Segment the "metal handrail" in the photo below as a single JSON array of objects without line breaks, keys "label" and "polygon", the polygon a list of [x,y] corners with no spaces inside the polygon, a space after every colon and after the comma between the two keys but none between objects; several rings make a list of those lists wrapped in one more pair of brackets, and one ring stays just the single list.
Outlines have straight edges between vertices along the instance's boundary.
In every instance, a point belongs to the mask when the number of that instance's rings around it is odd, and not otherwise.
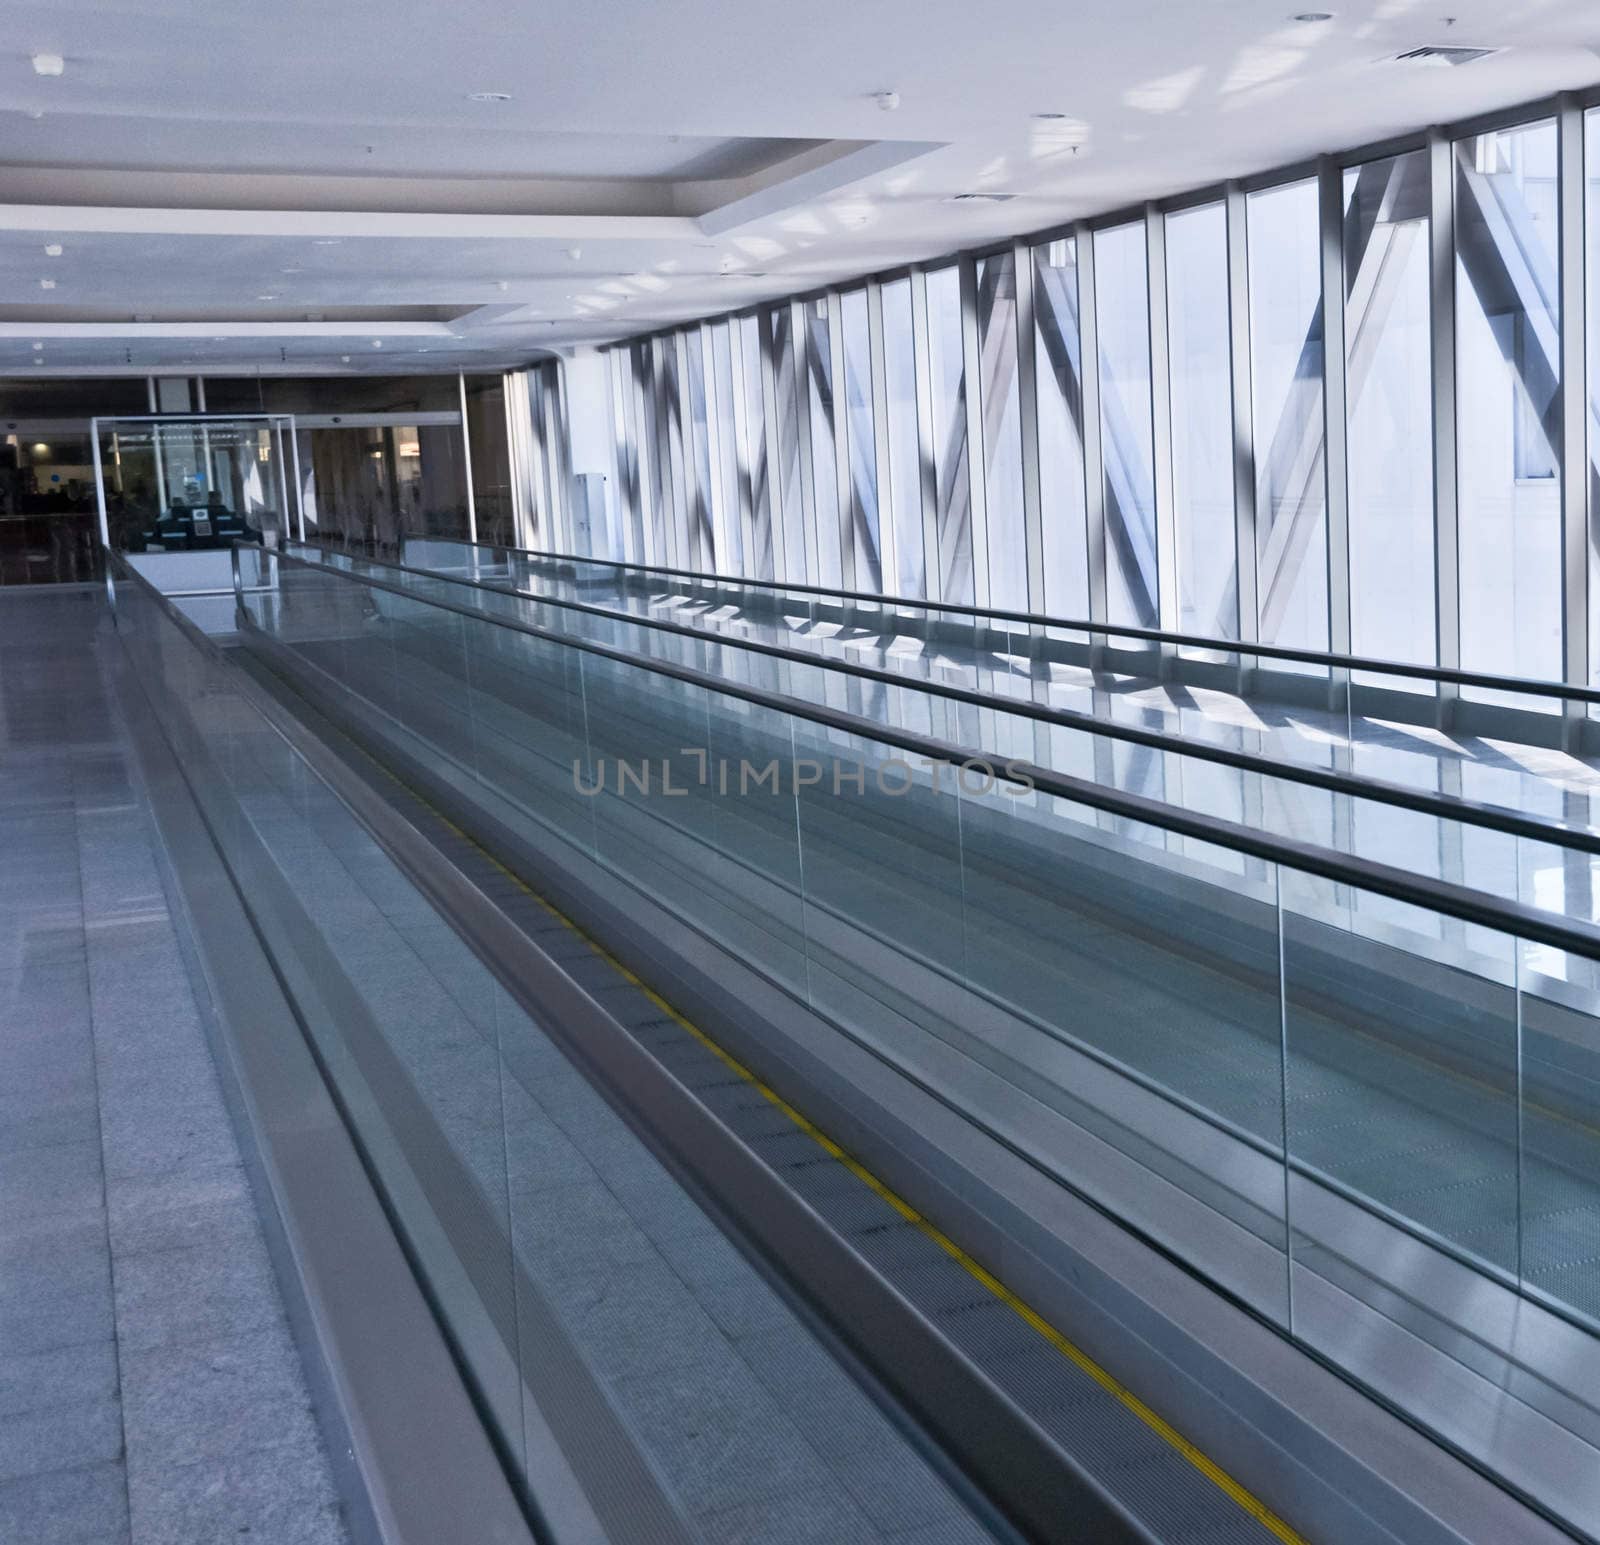
[{"label": "metal handrail", "polygon": [[1416,875],[1392,865],[1334,852],[1296,838],[1267,835],[1241,823],[1176,809],[1149,797],[1114,789],[1017,758],[1003,759],[818,704],[806,703],[674,663],[640,657],[597,641],[573,637],[523,621],[493,615],[438,598],[422,597],[400,586],[249,543],[237,543],[233,563],[237,575],[239,551],[268,552],[275,561],[339,579],[669,679],[877,743],[894,746],[940,765],[987,768],[989,774],[1117,817],[1158,828],[1463,921],[1600,961],[1600,927],[1560,919],[1517,900],[1496,897],[1452,882]]},{"label": "metal handrail", "polygon": [[1446,684],[1600,705],[1600,689],[1512,676],[1419,665],[1383,659],[1174,632],[1028,612],[827,587],[803,583],[755,579],[656,565],[648,565],[434,535],[405,536],[403,540],[444,542],[569,564],[587,564],[627,571],[667,575],[723,587],[761,589],[872,603],[884,609],[921,610],[1042,627],[1131,638],[1142,641],[1314,665],[1331,669],[1389,675]]},{"label": "metal handrail", "polygon": [[390,560],[351,554],[321,543],[299,542],[294,545],[436,581],[525,599],[589,615],[812,666],[1075,730],[1348,796],[1389,804],[1446,820],[1589,853],[1600,854],[1600,832],[1549,816],[1523,813],[1407,787],[1385,780],[1311,767],[1096,716],[1092,713],[995,694],[848,660],[832,658],[784,645],[717,633],[670,620],[624,612],[586,602],[538,594],[491,581],[444,573]]}]

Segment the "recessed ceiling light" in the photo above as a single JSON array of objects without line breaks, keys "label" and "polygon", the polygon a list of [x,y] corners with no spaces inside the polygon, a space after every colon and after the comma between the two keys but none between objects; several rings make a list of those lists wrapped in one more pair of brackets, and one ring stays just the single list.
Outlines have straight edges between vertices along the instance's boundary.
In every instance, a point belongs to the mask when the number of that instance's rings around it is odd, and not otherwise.
[{"label": "recessed ceiling light", "polygon": [[381,349],[383,346],[383,342],[379,339],[373,339],[371,342],[371,346],[376,349]]},{"label": "recessed ceiling light", "polygon": [[469,93],[467,99],[474,102],[483,103],[503,103],[508,102],[513,99],[509,93],[496,91],[479,91]]},{"label": "recessed ceiling light", "polygon": [[277,298],[276,293],[261,293],[256,297],[258,301],[271,301]]},{"label": "recessed ceiling light", "polygon": [[63,248],[61,244],[57,243],[50,243],[43,248],[46,255],[53,258],[62,256],[63,252]]},{"label": "recessed ceiling light", "polygon": [[351,356],[347,355],[340,356],[341,362],[347,364],[351,362]]},{"label": "recessed ceiling light", "polygon": [[327,246],[342,244],[343,238],[315,238],[312,244],[316,245]]},{"label": "recessed ceiling light", "polygon": [[32,345],[33,350],[38,351],[43,350],[45,346],[42,341],[35,341]]},{"label": "recessed ceiling light", "polygon": [[60,77],[64,72],[65,61],[61,54],[49,52],[36,52],[31,57],[32,66],[36,74],[42,77]]},{"label": "recessed ceiling light", "polygon": [[569,259],[575,262],[580,261],[582,256],[582,249],[578,246],[572,246],[567,251],[567,255]]},{"label": "recessed ceiling light", "polygon": [[56,286],[56,280],[49,278],[40,278],[40,287],[46,290],[53,290]]}]

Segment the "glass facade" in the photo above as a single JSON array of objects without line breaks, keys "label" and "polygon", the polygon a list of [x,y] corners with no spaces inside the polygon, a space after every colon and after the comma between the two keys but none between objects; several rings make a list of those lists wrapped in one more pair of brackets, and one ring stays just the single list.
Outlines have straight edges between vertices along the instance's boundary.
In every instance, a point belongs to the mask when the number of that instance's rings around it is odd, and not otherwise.
[{"label": "glass facade", "polygon": [[1095,232],[1094,241],[1099,378],[1101,459],[1103,466],[1107,621],[1131,626],[1154,627],[1159,622],[1156,529],[1154,488],[1149,297],[1144,223],[1138,222]]},{"label": "glass facade", "polygon": [[1045,610],[1059,616],[1080,618],[1089,616],[1088,557],[1084,479],[1083,406],[1083,368],[1076,241],[1064,237],[1033,248],[1038,464]]},{"label": "glass facade", "polygon": [[912,292],[910,279],[899,279],[883,286],[881,294],[884,333],[886,422],[885,430],[888,452],[889,488],[880,492],[881,517],[892,521],[899,574],[889,578],[886,587],[911,598],[925,596],[925,549]]},{"label": "glass facade", "polygon": [[1226,215],[1219,201],[1170,216],[1166,221],[1167,284],[1173,489],[1179,631],[1229,639],[1238,637],[1238,597],[1234,495]]},{"label": "glass facade", "polygon": [[[734,497],[715,561],[728,572],[939,599],[990,606],[1107,623],[1502,674],[1600,681],[1600,546],[1589,536],[1600,431],[1600,112],[1571,109],[1567,138],[1549,116],[1427,142],[1420,135],[1382,156],[1330,158],[1316,176],[1262,177],[1240,193],[1200,192],[1133,218],[1097,222],[785,302],[736,318],[742,403],[721,387],[721,320],[706,373],[709,445],[738,469],[752,549],[733,553]],[[1563,175],[1571,210],[1584,209],[1582,284],[1560,271]],[[636,375],[644,440],[672,401],[659,372]],[[688,519],[671,498],[659,499],[658,563],[667,544],[690,550]],[[1564,411],[1562,362],[1585,356],[1584,414]],[[1562,294],[1586,297],[1582,334],[1563,341]],[[614,346],[664,357],[692,330]],[[650,511],[652,471],[641,445],[638,500]],[[1564,510],[1563,489],[1584,490],[1585,509]],[[1582,458],[1586,478],[1564,477],[1566,458]]]},{"label": "glass facade", "polygon": [[1472,136],[1455,146],[1457,417],[1458,446],[1461,662],[1468,669],[1536,677],[1559,676],[1562,656],[1561,528],[1559,422],[1559,294],[1557,282],[1556,125],[1548,120],[1508,131]]},{"label": "glass facade", "polygon": [[976,267],[976,300],[984,446],[984,475],[990,605],[1021,610],[1029,605],[1022,485],[1017,320],[1017,277],[1013,253],[1008,251],[978,260]]},{"label": "glass facade", "polygon": [[1248,203],[1249,299],[1252,400],[1256,458],[1256,552],[1260,639],[1270,644],[1326,650],[1329,634],[1323,407],[1323,332],[1317,184],[1309,179],[1251,195]]},{"label": "glass facade", "polygon": [[1418,151],[1348,169],[1344,175],[1345,356],[1350,573],[1351,647],[1356,654],[1423,665],[1437,664],[1431,378],[1429,170],[1426,152]]}]

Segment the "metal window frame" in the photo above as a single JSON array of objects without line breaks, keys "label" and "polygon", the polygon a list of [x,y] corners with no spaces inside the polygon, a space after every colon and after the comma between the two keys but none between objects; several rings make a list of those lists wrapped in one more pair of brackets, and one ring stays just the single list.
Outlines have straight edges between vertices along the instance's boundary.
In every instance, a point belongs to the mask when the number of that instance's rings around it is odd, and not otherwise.
[{"label": "metal window frame", "polygon": [[[1140,220],[1146,240],[1159,596],[1162,627],[1177,628],[1180,580],[1172,457],[1170,339],[1166,292],[1165,216],[1220,200],[1226,220],[1238,640],[1259,640],[1258,524],[1246,209],[1248,195],[1315,178],[1323,327],[1322,411],[1329,647],[1334,655],[1352,652],[1342,177],[1348,168],[1414,151],[1427,152],[1430,177],[1430,294],[1437,664],[1451,670],[1460,662],[1458,425],[1456,419],[1454,161],[1457,141],[1554,117],[1559,144],[1563,680],[1573,685],[1589,680],[1591,650],[1589,543],[1593,521],[1588,453],[1583,165],[1586,112],[1600,103],[1598,87],[1515,104],[1442,126],[1415,130],[1134,206],[1120,205],[1080,219],[969,247],[927,262],[904,264],[639,335],[618,345],[674,349],[682,392],[685,328],[727,320],[756,317],[759,331],[775,579],[802,582],[819,578],[815,452],[810,397],[810,303],[828,304],[842,572],[844,588],[855,588],[855,509],[842,338],[841,297],[860,283],[868,296],[882,588],[898,584],[890,456],[881,304],[883,283],[910,279],[915,359],[926,599],[945,600],[938,527],[938,484],[927,292],[928,273],[956,265],[960,292],[968,505],[975,602],[991,601],[987,467],[976,287],[978,262],[1009,252],[1017,275],[1016,341],[1021,413],[1023,513],[1030,609],[1047,605],[1038,421],[1038,379],[1032,249],[1042,242],[1072,238],[1076,247],[1083,383],[1085,509],[1090,620],[1106,621],[1106,516],[1094,238],[1098,231]],[[780,426],[771,319],[776,306],[788,307],[792,336],[800,511],[782,508]],[[676,558],[686,513],[677,465],[667,526]],[[800,520],[807,574],[789,574],[784,529]],[[741,493],[740,517],[753,553],[753,515]],[[745,407],[737,403],[732,431],[746,445]],[[658,368],[654,381],[664,407],[664,380]]]}]

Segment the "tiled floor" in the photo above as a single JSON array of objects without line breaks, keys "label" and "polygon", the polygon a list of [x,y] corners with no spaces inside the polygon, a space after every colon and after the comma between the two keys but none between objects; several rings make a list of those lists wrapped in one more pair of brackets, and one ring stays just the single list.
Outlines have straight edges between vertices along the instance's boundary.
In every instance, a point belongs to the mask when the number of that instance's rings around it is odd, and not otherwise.
[{"label": "tiled floor", "polygon": [[346,1538],[327,1465],[151,846],[152,835],[93,645],[105,604],[94,591],[0,593],[0,1541],[31,1545],[209,1545],[246,1537],[275,1545],[331,1545]]}]

